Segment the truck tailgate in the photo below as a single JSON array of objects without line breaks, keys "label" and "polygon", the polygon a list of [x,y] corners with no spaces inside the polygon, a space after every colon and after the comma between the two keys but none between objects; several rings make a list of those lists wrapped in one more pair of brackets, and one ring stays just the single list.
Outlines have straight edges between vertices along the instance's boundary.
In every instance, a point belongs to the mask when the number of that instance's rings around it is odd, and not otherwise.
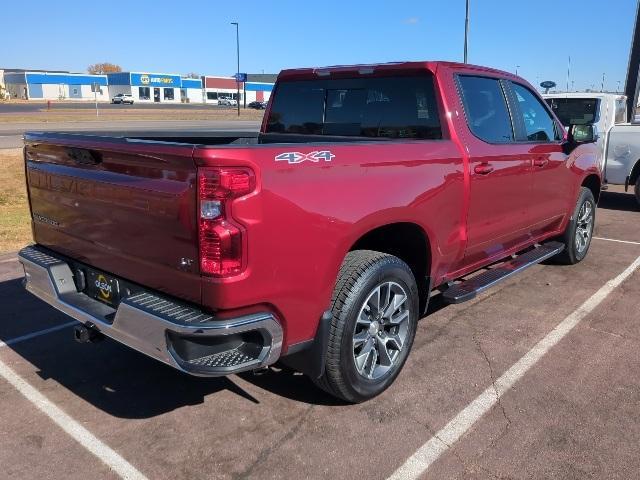
[{"label": "truck tailgate", "polygon": [[139,142],[118,138],[55,134],[27,134],[25,152],[26,172],[32,216],[34,239],[36,243],[110,274],[191,301],[200,301],[200,278],[198,268],[198,241],[196,215],[196,169],[192,156],[193,146],[155,142]]}]

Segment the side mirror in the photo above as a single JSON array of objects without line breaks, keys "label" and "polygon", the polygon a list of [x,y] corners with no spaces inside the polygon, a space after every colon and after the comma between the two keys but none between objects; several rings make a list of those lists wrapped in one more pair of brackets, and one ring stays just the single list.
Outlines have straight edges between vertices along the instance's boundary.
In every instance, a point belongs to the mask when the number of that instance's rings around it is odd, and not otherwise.
[{"label": "side mirror", "polygon": [[597,126],[592,124],[576,124],[569,126],[567,134],[567,140],[564,145],[565,154],[568,154],[580,145],[597,142],[599,136]]}]

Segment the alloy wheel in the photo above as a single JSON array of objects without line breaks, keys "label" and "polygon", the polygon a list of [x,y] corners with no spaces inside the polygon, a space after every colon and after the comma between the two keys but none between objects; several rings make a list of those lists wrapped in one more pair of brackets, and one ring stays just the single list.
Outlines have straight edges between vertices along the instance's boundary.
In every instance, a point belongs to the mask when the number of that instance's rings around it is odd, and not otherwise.
[{"label": "alloy wheel", "polygon": [[589,244],[589,243],[593,229],[593,207],[590,201],[585,201],[581,206],[578,215],[576,226],[575,244],[577,252],[581,254],[585,251]]},{"label": "alloy wheel", "polygon": [[353,332],[353,356],[356,368],[359,374],[368,379],[377,380],[386,374],[398,365],[401,352],[407,340],[411,320],[407,293],[403,287],[397,283],[389,281],[376,286],[369,294],[360,309]]}]

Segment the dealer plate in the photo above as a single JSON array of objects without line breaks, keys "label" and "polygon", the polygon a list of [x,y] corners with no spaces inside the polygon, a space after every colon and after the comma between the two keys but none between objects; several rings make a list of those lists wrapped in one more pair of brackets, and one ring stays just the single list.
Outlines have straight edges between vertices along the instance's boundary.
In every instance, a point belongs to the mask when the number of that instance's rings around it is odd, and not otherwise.
[{"label": "dealer plate", "polygon": [[86,284],[85,293],[95,299],[116,308],[120,301],[120,290],[118,280],[114,277],[105,273],[90,269],[86,269]]}]

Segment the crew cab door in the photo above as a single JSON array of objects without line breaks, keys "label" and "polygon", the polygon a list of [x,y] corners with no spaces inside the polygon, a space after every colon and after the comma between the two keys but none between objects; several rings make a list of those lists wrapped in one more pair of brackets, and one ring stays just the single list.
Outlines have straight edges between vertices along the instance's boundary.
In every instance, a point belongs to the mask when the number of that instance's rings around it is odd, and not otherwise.
[{"label": "crew cab door", "polygon": [[458,75],[457,80],[462,99],[467,129],[461,124],[461,138],[467,149],[469,157],[469,204],[467,222],[467,244],[464,260],[466,266],[482,262],[508,249],[526,241],[530,234],[529,214],[532,190],[530,160],[528,156],[528,146],[516,144],[513,124],[507,100],[508,91],[505,82],[498,78],[470,75]]},{"label": "crew cab door", "polygon": [[553,117],[545,102],[526,86],[515,82],[509,82],[513,101],[514,121],[516,140],[521,147],[526,149],[526,156],[530,162],[532,174],[532,184],[529,213],[532,233],[536,236],[558,229],[565,215],[572,210],[572,205],[575,199],[570,198],[575,194],[567,186],[572,184],[571,173],[566,167],[567,155],[563,152],[562,143],[563,139],[562,128]]}]

